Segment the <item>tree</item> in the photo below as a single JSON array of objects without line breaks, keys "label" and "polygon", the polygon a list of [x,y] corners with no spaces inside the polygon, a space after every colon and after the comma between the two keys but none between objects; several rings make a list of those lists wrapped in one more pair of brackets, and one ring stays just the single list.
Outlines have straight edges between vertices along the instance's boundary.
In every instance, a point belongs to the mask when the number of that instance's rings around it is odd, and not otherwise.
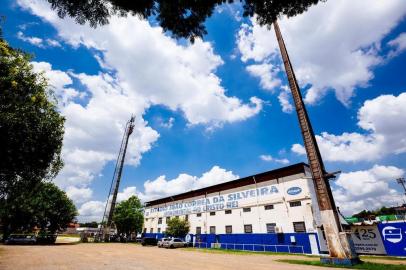
[{"label": "tree", "polygon": [[60,230],[66,229],[69,223],[73,221],[77,214],[76,208],[71,199],[68,198],[65,192],[59,189],[55,184],[48,182],[41,182],[32,190],[27,190],[18,193],[18,196],[12,196],[13,200],[8,200],[8,207],[3,210],[2,216],[6,216],[8,220],[9,231],[14,232],[18,232],[31,231],[36,228],[43,232],[55,233]]},{"label": "tree", "polygon": [[184,219],[180,219],[179,217],[176,217],[169,220],[167,225],[166,234],[175,237],[183,237],[187,234],[188,234],[190,229],[190,225],[188,221]]},{"label": "tree", "polygon": [[11,48],[0,34],[0,139],[1,143],[0,152],[0,205],[8,197],[22,189],[33,189],[41,180],[53,178],[61,168],[63,164],[60,156],[64,132],[64,119],[57,110],[56,101],[52,99],[46,80],[42,74],[35,73],[30,62],[31,56],[19,50]]},{"label": "tree", "polygon": [[[74,18],[78,23],[83,24],[88,21],[91,26],[103,25],[108,23],[111,16],[117,14],[124,17],[128,14],[137,15],[144,18],[153,17],[160,24],[164,31],[169,31],[177,38],[188,38],[193,42],[196,37],[201,37],[207,33],[204,23],[207,18],[211,16],[215,8],[219,5],[233,3],[233,0],[143,0],[137,1],[115,0],[47,0],[53,9],[57,11],[58,15],[62,18],[67,15]],[[310,6],[326,0],[240,0],[244,11],[243,16],[248,17],[257,16],[257,21],[262,25],[270,25],[281,15],[286,15],[290,17],[300,14],[307,10]]]},{"label": "tree", "polygon": [[98,228],[98,222],[94,221],[91,222],[79,223],[79,226],[82,227],[97,228]]},{"label": "tree", "polygon": [[113,221],[115,224],[119,234],[125,234],[129,235],[133,232],[141,232],[143,224],[143,215],[142,204],[137,196],[131,196],[130,198],[117,204],[113,216]]},{"label": "tree", "polygon": [[[31,56],[19,50],[12,48],[2,37],[0,28],[0,139],[1,143],[0,152],[0,221],[3,225],[6,237],[9,229],[26,229],[35,225],[42,227],[46,224],[47,229],[54,230],[62,226],[62,223],[52,221],[58,218],[62,218],[66,216],[56,217],[52,213],[67,214],[58,209],[46,208],[47,212],[38,205],[33,204],[34,197],[49,189],[56,192],[56,189],[41,181],[52,179],[62,167],[61,152],[64,130],[64,119],[57,110],[56,103],[48,89],[47,81],[42,74],[35,73],[30,62]],[[44,196],[43,203],[54,204],[50,201],[46,201]],[[44,223],[45,218],[49,218],[50,224]],[[56,207],[64,207],[63,202]],[[53,197],[49,193],[49,198]]]}]

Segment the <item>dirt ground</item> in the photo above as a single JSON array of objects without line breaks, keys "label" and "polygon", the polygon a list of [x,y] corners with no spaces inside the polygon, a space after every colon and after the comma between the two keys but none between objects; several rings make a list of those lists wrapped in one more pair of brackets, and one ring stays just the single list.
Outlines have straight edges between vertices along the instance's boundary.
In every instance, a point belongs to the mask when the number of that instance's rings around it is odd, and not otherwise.
[{"label": "dirt ground", "polygon": [[93,244],[59,245],[51,246],[0,246],[0,269],[3,270],[11,269],[16,270],[21,269],[25,270],[38,269],[44,270],[53,269],[149,269],[157,270],[162,269],[203,269],[207,270],[228,269],[236,270],[243,269],[276,269],[281,270],[288,269],[297,270],[316,269],[320,270],[329,268],[287,264],[274,261],[278,259],[292,259],[296,258],[301,259],[311,258],[300,256],[266,255],[256,254],[252,255],[236,254],[212,253],[186,250],[182,249],[162,249],[155,247],[143,247],[139,245],[114,243],[104,244]]}]

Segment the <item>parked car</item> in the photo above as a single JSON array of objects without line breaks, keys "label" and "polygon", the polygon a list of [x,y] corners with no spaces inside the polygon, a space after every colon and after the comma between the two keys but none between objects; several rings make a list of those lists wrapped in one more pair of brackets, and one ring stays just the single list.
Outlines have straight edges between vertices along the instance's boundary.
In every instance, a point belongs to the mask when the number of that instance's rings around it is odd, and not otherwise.
[{"label": "parked car", "polygon": [[51,244],[55,244],[57,238],[57,234],[38,234],[36,238],[36,243],[39,244],[46,244],[44,245]]},{"label": "parked car", "polygon": [[158,241],[157,245],[159,248],[163,247],[163,243],[167,241],[169,241],[172,239],[168,238],[162,238]]},{"label": "parked car", "polygon": [[141,243],[143,246],[149,245],[156,246],[158,241],[157,240],[156,238],[147,237],[143,237],[145,238],[142,238]]},{"label": "parked car", "polygon": [[168,241],[163,242],[163,244],[162,246],[166,248],[171,248],[186,247],[187,245],[187,243],[178,238],[173,238]]},{"label": "parked car", "polygon": [[5,240],[5,244],[36,244],[37,242],[37,240],[35,235],[27,234],[12,234]]}]

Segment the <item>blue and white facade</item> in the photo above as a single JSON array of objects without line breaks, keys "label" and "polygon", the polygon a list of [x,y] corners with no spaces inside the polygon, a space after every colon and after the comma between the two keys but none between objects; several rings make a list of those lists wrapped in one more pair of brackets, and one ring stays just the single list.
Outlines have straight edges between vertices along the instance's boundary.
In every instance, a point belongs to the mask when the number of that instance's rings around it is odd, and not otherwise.
[{"label": "blue and white facade", "polygon": [[320,214],[315,193],[315,189],[308,166],[303,163],[290,166],[201,189],[152,201],[146,203],[144,217],[144,233],[150,236],[160,237],[166,230],[167,222],[170,218],[177,216],[188,220],[190,224],[190,233],[193,237],[193,241],[198,241],[210,244],[216,243],[270,245],[268,246],[253,246],[248,249],[267,248],[272,249],[271,245],[279,246],[279,251],[288,251],[283,249],[284,244],[288,249],[299,247],[306,253],[317,254],[327,250],[321,229]]}]

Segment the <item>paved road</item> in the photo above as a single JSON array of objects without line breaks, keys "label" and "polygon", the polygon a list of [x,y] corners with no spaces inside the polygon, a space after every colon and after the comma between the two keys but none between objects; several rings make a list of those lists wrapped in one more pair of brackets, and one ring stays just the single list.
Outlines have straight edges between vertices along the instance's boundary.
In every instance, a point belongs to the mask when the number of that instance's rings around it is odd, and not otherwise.
[{"label": "paved road", "polygon": [[192,270],[196,269],[213,270],[224,269],[237,270],[274,269],[283,270],[287,269],[298,270],[314,269],[323,270],[332,270],[329,268],[286,264],[275,261],[276,259],[287,258],[310,259],[306,257],[274,255],[273,256],[257,254],[252,255],[215,253],[192,251],[180,249],[160,249],[156,247],[143,247],[138,245],[130,244],[111,243],[107,244],[90,244],[63,245],[49,246],[0,246],[0,270],[6,270],[10,269],[17,270],[21,269],[23,270],[86,269],[135,269],[140,270],[149,269],[154,270],[169,269]]}]

